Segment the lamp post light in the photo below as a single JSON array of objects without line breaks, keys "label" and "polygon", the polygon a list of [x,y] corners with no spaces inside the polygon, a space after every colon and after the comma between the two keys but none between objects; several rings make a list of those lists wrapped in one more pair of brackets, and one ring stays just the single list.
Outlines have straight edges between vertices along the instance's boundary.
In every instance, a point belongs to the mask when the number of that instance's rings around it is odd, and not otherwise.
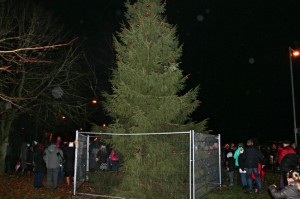
[{"label": "lamp post light", "polygon": [[292,96],[293,112],[293,118],[294,130],[295,142],[296,146],[298,146],[297,143],[297,134],[298,134],[297,130],[296,117],[295,100],[294,89],[293,72],[293,62],[292,58],[295,57],[296,57],[300,56],[300,52],[291,48],[290,46],[289,48],[289,54],[290,68],[291,84],[292,92]]}]

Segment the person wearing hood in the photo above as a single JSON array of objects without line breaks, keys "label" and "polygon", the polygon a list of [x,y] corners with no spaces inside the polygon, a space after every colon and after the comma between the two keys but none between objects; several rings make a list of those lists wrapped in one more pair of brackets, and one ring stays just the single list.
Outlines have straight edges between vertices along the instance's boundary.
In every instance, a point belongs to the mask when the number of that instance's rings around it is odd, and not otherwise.
[{"label": "person wearing hood", "polygon": [[112,149],[110,154],[109,157],[111,166],[111,170],[114,171],[118,171],[119,167],[119,158],[116,154],[114,150]]},{"label": "person wearing hood", "polygon": [[242,163],[242,158],[239,158],[243,155],[244,149],[244,144],[239,142],[238,147],[234,154],[235,164],[236,169],[237,167],[238,173],[238,182],[242,182],[241,183],[244,190],[247,186],[246,173],[246,171],[241,168],[245,168],[239,164],[241,163],[242,165],[241,161]]},{"label": "person wearing hood", "polygon": [[55,142],[53,142],[45,149],[44,153],[44,157],[43,158],[46,164],[47,170],[47,188],[54,189],[56,189],[58,185],[58,176],[60,169],[60,167],[64,159],[63,157],[63,153],[61,149],[57,147]]}]

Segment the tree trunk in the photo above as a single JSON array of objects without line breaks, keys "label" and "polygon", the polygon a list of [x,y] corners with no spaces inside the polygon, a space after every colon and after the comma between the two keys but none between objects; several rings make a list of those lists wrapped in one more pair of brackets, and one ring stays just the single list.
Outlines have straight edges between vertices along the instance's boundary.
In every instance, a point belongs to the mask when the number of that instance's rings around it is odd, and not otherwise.
[{"label": "tree trunk", "polygon": [[7,147],[8,143],[9,145],[8,141],[10,129],[13,121],[12,119],[8,120],[4,120],[0,121],[0,131],[1,129],[0,136],[1,134],[0,139],[0,173],[4,172],[5,159]]}]

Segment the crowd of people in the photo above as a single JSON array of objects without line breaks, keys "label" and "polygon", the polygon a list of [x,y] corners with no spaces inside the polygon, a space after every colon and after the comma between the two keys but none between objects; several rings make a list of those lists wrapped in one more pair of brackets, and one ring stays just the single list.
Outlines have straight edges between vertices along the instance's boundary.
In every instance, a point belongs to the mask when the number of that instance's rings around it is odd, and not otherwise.
[{"label": "crowd of people", "polygon": [[56,140],[50,140],[49,144],[40,143],[36,141],[30,142],[23,142],[20,149],[20,154],[15,165],[13,162],[12,154],[11,150],[11,146],[7,146],[7,154],[5,160],[5,173],[9,175],[17,174],[22,175],[33,175],[33,186],[38,189],[44,187],[43,181],[46,175],[46,187],[50,189],[57,189],[59,182],[65,181],[68,187],[70,186],[74,175],[75,149],[73,142],[62,142],[61,137],[58,136]]},{"label": "crowd of people", "polygon": [[[33,175],[33,186],[38,189],[44,187],[44,179],[46,176],[46,188],[52,189],[56,189],[61,182],[65,182],[67,186],[71,185],[74,179],[75,153],[75,146],[74,142],[63,142],[59,135],[55,140],[51,138],[49,144],[41,143],[35,141],[31,142],[22,142],[20,149],[20,154],[15,165],[13,162],[12,153],[12,149],[11,145],[7,145],[7,154],[5,160],[5,173],[9,175],[19,174],[20,175]],[[89,151],[89,171],[95,171],[100,170],[105,171],[109,170],[114,171],[118,171],[120,163],[119,164],[119,159],[114,150],[104,143],[95,138],[90,144]]]},{"label": "crowd of people", "polygon": [[[299,192],[300,188],[300,179],[299,170],[300,160],[298,150],[295,144],[291,143],[287,140],[279,144],[273,144],[269,146],[257,145],[253,139],[249,139],[246,143],[230,144],[225,144],[223,148],[224,165],[227,171],[229,182],[229,186],[235,185],[235,173],[237,173],[237,184],[240,185],[244,192],[249,194],[256,193],[262,193],[266,168],[271,171],[280,173],[280,177],[277,182],[270,186],[268,188],[273,198],[300,198]],[[58,135],[57,139],[52,141],[46,145],[34,141],[31,143],[24,142],[21,147],[19,158],[14,169],[10,166],[9,155],[7,155],[5,171],[7,174],[16,173],[34,175],[34,182],[33,186],[38,189],[44,187],[43,180],[46,175],[46,187],[50,189],[56,189],[60,181],[65,181],[68,187],[71,185],[74,175],[75,149],[74,142],[63,142]],[[119,159],[114,150],[104,143],[99,141],[95,138],[90,144],[89,151],[89,171],[95,171],[100,170],[105,171],[109,170],[114,171],[118,171],[120,164]],[[11,153],[11,146],[7,146],[7,154]]]},{"label": "crowd of people", "polygon": [[280,177],[277,182],[270,186],[268,188],[273,198],[300,198],[299,189],[300,191],[299,165],[300,161],[298,150],[295,144],[286,140],[278,144],[273,144],[269,146],[259,145],[252,139],[249,139],[245,144],[241,142],[237,146],[234,144],[225,144],[223,148],[224,165],[227,170],[227,173],[229,181],[229,186],[234,186],[234,173],[237,173],[237,182],[247,194],[258,193],[262,193],[265,173],[266,168],[271,171],[280,173]]},{"label": "crowd of people", "polygon": [[113,171],[117,171],[119,168],[120,162],[119,158],[116,154],[114,149],[113,149],[103,142],[99,141],[97,137],[94,139],[90,145],[89,150],[90,157],[89,160],[89,169],[90,171],[99,170],[106,171],[108,170]]}]

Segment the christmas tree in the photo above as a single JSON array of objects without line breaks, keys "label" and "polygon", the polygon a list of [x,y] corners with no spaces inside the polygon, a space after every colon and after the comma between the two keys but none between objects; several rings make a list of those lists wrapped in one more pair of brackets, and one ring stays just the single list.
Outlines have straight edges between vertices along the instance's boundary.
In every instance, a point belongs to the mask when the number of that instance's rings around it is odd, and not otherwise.
[{"label": "christmas tree", "polygon": [[[134,3],[127,2],[126,24],[122,24],[121,30],[114,39],[114,43],[116,54],[116,67],[113,71],[112,83],[112,93],[104,93],[106,100],[103,107],[114,121],[106,127],[108,132],[125,133],[174,132],[194,130],[201,132],[205,131],[206,121],[198,122],[193,122],[189,116],[199,107],[200,103],[197,99],[198,87],[190,90],[185,90],[185,84],[188,78],[179,67],[182,54],[182,47],[179,43],[176,33],[176,28],[168,23],[164,15],[165,4],[158,0],[138,0]],[[150,136],[145,139],[138,136],[113,137],[111,141],[113,147],[122,154],[124,176],[122,186],[128,196],[146,198],[147,194],[164,190],[174,193],[184,182],[183,176],[188,176],[188,172],[178,175],[177,169],[183,158],[175,155],[180,148],[188,149],[188,143],[180,146],[174,146],[174,141],[169,138],[164,139],[160,137]],[[159,159],[162,150],[170,155]],[[153,182],[163,182],[154,187]],[[172,181],[172,188],[170,185],[167,181]],[[162,170],[164,174],[161,177]]]}]

